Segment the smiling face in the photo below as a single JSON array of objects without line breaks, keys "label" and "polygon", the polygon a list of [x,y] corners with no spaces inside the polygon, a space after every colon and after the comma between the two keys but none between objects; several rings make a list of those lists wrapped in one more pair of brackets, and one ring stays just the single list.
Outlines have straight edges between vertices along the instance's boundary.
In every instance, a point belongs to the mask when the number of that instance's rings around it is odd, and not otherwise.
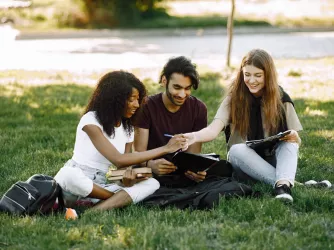
[{"label": "smiling face", "polygon": [[130,96],[128,97],[127,102],[126,108],[124,116],[126,118],[130,118],[134,115],[136,111],[139,107],[139,92],[136,88],[132,88],[132,92]]},{"label": "smiling face", "polygon": [[262,96],[264,87],[265,87],[265,74],[263,70],[256,67],[252,65],[245,65],[243,68],[243,73],[244,81],[250,92],[252,94],[256,97],[258,97]]},{"label": "smiling face", "polygon": [[191,89],[192,85],[191,80],[190,78],[181,74],[175,73],[173,73],[170,78],[169,82],[168,84],[166,78],[163,78],[162,82],[165,87],[166,85],[166,92],[165,92],[171,105],[178,106],[182,106],[187,99],[191,94]]}]

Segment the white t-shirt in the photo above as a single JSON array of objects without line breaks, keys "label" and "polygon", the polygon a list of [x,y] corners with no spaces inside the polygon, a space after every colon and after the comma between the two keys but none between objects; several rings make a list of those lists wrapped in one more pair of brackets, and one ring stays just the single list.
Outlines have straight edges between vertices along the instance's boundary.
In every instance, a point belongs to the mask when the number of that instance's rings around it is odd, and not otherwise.
[{"label": "white t-shirt", "polygon": [[94,110],[83,115],[78,125],[76,133],[76,137],[74,149],[74,153],[72,159],[76,162],[82,165],[88,166],[92,168],[95,168],[104,172],[107,172],[111,162],[102,155],[95,147],[91,141],[88,135],[82,130],[85,125],[96,125],[102,130],[103,134],[121,154],[124,154],[126,142],[127,143],[133,142],[134,138],[134,134],[133,131],[129,137],[124,129],[123,125],[115,128],[115,137],[110,137],[103,131],[103,127],[96,119]]}]

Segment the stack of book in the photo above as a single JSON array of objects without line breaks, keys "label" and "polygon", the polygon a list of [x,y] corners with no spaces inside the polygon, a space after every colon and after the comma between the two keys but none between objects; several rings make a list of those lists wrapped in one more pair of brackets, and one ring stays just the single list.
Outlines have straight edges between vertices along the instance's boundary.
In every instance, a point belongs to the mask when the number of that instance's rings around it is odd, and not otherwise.
[{"label": "stack of book", "polygon": [[216,153],[206,154],[197,154],[186,152],[178,152],[173,156],[172,161],[177,167],[177,169],[176,173],[181,173],[185,172],[189,170],[196,173],[200,171],[207,171],[212,167],[218,162],[220,161],[219,155],[215,154]]},{"label": "stack of book", "polygon": [[[128,170],[127,168],[125,169],[109,170],[107,174],[106,175],[107,179],[111,181],[116,180],[122,180],[124,173]],[[146,167],[142,167],[140,168],[135,168],[131,169],[138,175],[139,174],[152,174],[152,172],[151,168]]]}]

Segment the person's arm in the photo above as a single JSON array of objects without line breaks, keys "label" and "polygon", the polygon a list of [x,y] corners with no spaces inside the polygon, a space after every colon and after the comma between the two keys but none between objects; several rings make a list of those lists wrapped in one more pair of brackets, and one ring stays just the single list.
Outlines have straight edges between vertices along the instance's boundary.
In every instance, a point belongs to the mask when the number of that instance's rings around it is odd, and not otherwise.
[{"label": "person's arm", "polygon": [[[176,170],[176,166],[172,163],[163,158],[159,159],[153,160],[148,160],[147,162],[143,163],[142,162],[142,166],[146,166],[151,168],[153,173],[160,175],[168,174]],[[149,137],[149,129],[147,129],[136,127],[135,130],[134,143],[134,147],[135,151],[139,152],[143,152],[147,150],[148,143]]]},{"label": "person's arm", "polygon": [[140,163],[148,160],[153,158],[161,156],[165,154],[174,152],[183,147],[184,147],[186,139],[181,136],[175,136],[164,146],[151,150],[143,152],[128,153],[122,154],[111,144],[103,134],[101,129],[95,125],[84,125],[83,129],[87,134],[91,140],[93,144],[98,151],[118,168],[120,168]]},{"label": "person's arm", "polygon": [[142,152],[147,150],[147,148],[149,137],[149,129],[139,128],[140,127],[135,127],[134,132],[134,147],[135,151]]},{"label": "person's arm", "polygon": [[214,119],[208,127],[204,128],[201,130],[196,132],[188,133],[184,134],[184,135],[188,140],[188,144],[191,145],[195,143],[209,142],[216,138],[219,134],[225,127],[224,123],[219,119]]},{"label": "person's arm", "polygon": [[207,142],[211,141],[216,138],[219,134],[230,122],[230,108],[231,96],[226,96],[220,105],[213,120],[210,125],[196,132],[190,133],[185,134],[185,135],[188,139],[188,145],[191,145],[197,142]]},{"label": "person's arm", "polygon": [[287,125],[288,130],[292,131],[291,132],[291,133],[281,139],[281,140],[294,143],[294,142],[299,144],[300,147],[301,143],[301,139],[299,136],[298,132],[302,130],[303,130],[303,128],[299,120],[298,116],[294,107],[292,103],[288,102],[284,103],[284,106],[286,114],[285,114]]},{"label": "person's arm", "polygon": [[126,143],[125,148],[124,154],[125,153],[131,153],[132,151],[133,142],[129,142],[131,143]]}]

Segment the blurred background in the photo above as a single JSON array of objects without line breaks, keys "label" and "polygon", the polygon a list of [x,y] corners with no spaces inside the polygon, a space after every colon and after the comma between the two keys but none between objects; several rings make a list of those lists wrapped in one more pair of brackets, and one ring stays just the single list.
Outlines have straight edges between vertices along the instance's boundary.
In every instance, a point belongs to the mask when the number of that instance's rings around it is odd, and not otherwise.
[{"label": "blurred background", "polygon": [[[253,48],[259,47],[268,50],[275,59],[306,59],[330,57],[334,56],[334,0],[308,0],[188,0],[41,0],[23,1],[0,0],[0,50],[1,56],[0,71],[16,70],[35,71],[70,72],[80,78],[80,82],[95,83],[97,74],[112,69],[124,69],[140,74],[141,77],[156,80],[159,71],[168,58],[179,55],[189,56],[203,71],[220,72],[228,79],[230,72],[227,68],[236,67],[243,55]],[[228,18],[231,17],[233,3],[234,3],[233,30],[228,34]],[[40,79],[37,83],[47,83],[48,79]],[[1,78],[0,83],[8,82],[8,78]],[[10,74],[14,82],[18,75]]]}]

